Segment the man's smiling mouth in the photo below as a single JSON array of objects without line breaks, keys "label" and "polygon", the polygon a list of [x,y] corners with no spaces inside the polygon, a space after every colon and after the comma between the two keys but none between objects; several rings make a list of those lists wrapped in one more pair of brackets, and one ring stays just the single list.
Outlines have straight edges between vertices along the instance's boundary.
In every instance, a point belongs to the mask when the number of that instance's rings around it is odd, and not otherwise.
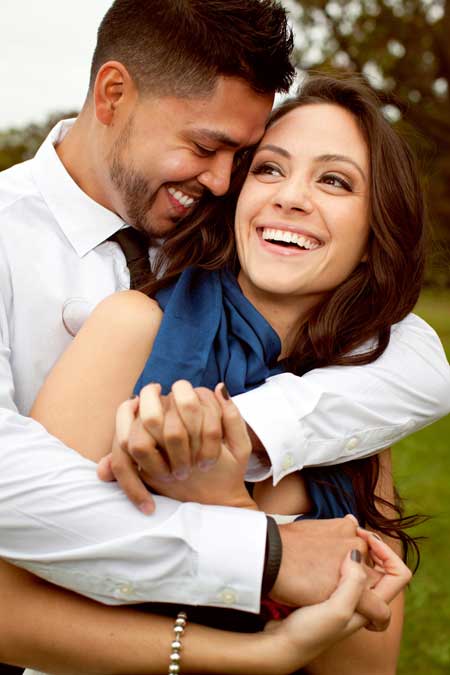
[{"label": "man's smiling mouth", "polygon": [[197,200],[185,193],[179,189],[175,189],[174,187],[169,187],[167,189],[172,198],[177,201],[180,206],[187,209],[191,207]]}]

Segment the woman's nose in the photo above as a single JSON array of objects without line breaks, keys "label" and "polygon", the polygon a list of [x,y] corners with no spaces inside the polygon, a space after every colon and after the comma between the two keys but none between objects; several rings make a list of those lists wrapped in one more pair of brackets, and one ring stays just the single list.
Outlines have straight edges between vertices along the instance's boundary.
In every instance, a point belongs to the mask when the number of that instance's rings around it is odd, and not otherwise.
[{"label": "woman's nose", "polygon": [[309,185],[291,181],[293,182],[281,184],[279,190],[274,196],[274,205],[278,208],[288,212],[301,212],[310,213],[313,209],[313,201]]}]

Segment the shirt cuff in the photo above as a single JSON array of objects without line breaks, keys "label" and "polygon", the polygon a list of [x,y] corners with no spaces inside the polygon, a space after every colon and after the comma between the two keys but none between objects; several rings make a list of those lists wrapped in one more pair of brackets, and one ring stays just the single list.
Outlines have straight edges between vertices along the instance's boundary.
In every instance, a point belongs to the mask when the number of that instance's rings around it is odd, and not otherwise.
[{"label": "shirt cuff", "polygon": [[[306,409],[295,414],[289,402],[274,379],[269,379],[262,386],[240,395],[234,396],[233,400],[246,422],[259,438],[270,459],[271,467],[261,463],[255,455],[251,456],[246,476],[247,480],[254,482],[261,481],[273,474],[274,486],[284,477],[296,470],[301,470],[303,466],[302,452],[306,441],[300,420],[303,415],[310,411],[312,401],[309,401]],[[292,445],[295,438],[295,451]]]},{"label": "shirt cuff", "polygon": [[204,588],[196,604],[202,605],[233,608],[256,613],[260,612],[261,589],[265,558],[267,519],[264,513],[245,509],[214,507],[210,506],[202,511],[200,518],[201,526],[201,541],[198,560],[197,588]]}]

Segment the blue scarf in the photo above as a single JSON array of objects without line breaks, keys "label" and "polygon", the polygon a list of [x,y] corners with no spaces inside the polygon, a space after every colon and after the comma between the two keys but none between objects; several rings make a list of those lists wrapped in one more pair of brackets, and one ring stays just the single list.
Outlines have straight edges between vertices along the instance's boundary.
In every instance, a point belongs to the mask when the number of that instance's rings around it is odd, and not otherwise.
[{"label": "blue scarf", "polygon": [[[156,299],[165,313],[150,356],[135,387],[135,393],[139,394],[143,386],[152,382],[160,382],[164,394],[169,393],[172,384],[179,379],[187,379],[194,387],[201,386],[213,389],[218,382],[224,382],[231,395],[237,395],[260,385],[269,377],[280,373],[284,370],[278,359],[281,349],[280,339],[271,326],[242,293],[234,276],[225,270],[211,272],[195,268],[186,269],[174,284],[158,292]],[[343,465],[326,467],[305,468],[302,473],[307,481],[313,508],[306,518],[333,518],[356,512],[351,481]]]},{"label": "blue scarf", "polygon": [[187,379],[194,387],[203,386],[212,389],[220,382],[224,382],[232,396],[259,386],[270,376],[283,372],[282,366],[277,362],[281,349],[280,339],[271,326],[243,295],[233,275],[226,271],[207,271],[195,268],[190,268],[183,272],[176,283],[160,291],[155,298],[165,313],[150,356],[135,388],[135,393],[150,382],[160,382],[164,394],[169,393],[172,384],[179,379]]}]

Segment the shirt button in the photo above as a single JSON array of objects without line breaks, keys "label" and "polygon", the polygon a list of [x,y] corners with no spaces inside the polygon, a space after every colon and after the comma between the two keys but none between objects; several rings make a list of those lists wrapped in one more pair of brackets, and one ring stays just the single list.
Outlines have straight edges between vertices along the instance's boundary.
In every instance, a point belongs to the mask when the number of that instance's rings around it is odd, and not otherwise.
[{"label": "shirt button", "polygon": [[125,595],[129,595],[134,589],[132,585],[127,583],[128,584],[124,584],[121,586],[116,588],[114,592],[114,596],[117,598],[121,598]]},{"label": "shirt button", "polygon": [[282,467],[283,470],[286,470],[294,466],[294,459],[292,454],[291,453],[287,453],[283,458]]},{"label": "shirt button", "polygon": [[228,589],[225,589],[219,594],[219,598],[223,603],[227,605],[231,605],[236,603],[237,597],[236,593],[231,589],[226,588]]},{"label": "shirt button", "polygon": [[355,437],[351,437],[346,444],[345,449],[349,452],[350,452],[356,448],[359,444],[359,439]]}]

